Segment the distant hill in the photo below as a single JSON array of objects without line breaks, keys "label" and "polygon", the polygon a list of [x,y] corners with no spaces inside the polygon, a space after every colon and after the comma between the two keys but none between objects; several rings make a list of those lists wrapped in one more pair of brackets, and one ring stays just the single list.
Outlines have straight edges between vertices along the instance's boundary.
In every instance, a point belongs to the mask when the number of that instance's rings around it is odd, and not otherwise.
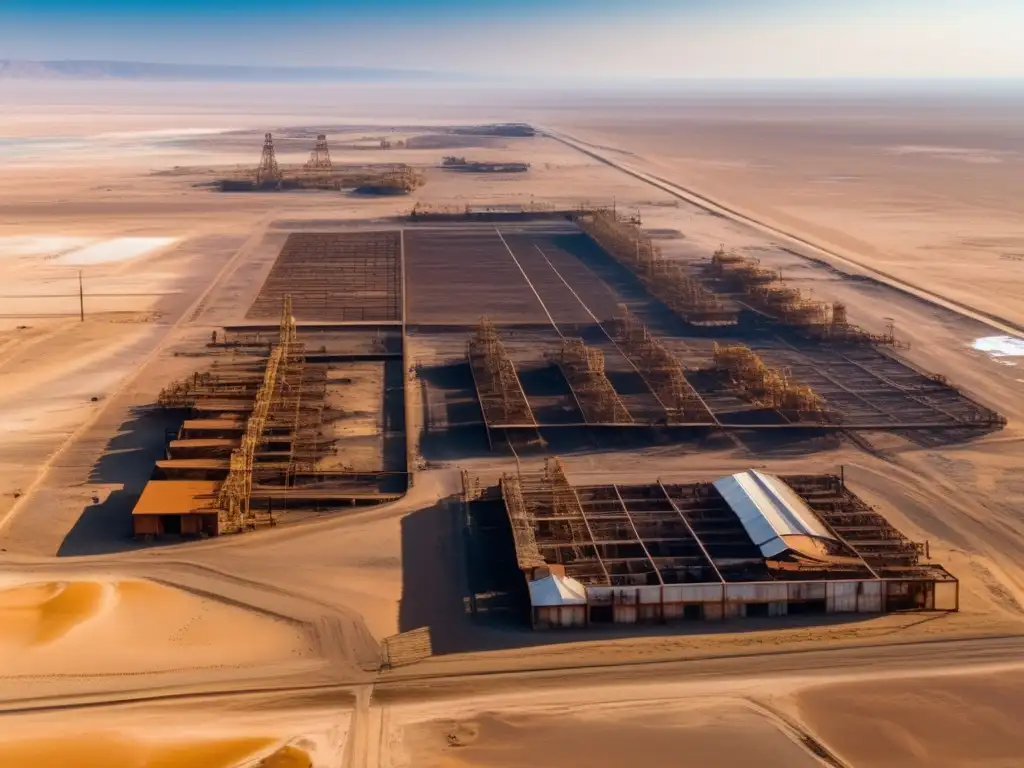
[{"label": "distant hill", "polygon": [[295,67],[167,64],[139,62],[104,61],[46,61],[0,60],[0,79],[67,80],[197,81],[248,82],[410,82],[449,81],[459,79],[455,76],[438,73],[408,70],[353,67]]}]

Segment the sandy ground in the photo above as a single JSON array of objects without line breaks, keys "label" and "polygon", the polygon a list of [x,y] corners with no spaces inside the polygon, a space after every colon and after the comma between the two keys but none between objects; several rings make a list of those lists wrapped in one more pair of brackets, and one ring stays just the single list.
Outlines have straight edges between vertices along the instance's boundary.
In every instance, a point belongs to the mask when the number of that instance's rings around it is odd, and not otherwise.
[{"label": "sandy ground", "polygon": [[1021,673],[951,679],[921,680],[838,685],[811,689],[795,696],[799,710],[810,727],[854,765],[891,766],[994,766],[1018,764],[1024,754],[1024,739],[1016,715],[1021,705],[1022,687]]},{"label": "sandy ground", "polygon": [[811,768],[819,763],[762,716],[739,705],[713,704],[704,708],[686,707],[674,712],[664,706],[648,711],[637,711],[634,707],[584,708],[574,711],[566,707],[534,713],[486,713],[467,721],[434,721],[409,729],[405,749],[410,753],[409,766],[456,768],[462,766],[493,768],[570,765],[586,753],[588,764],[603,767],[621,766],[635,759],[638,745],[652,757],[644,761],[650,766],[727,766],[741,764],[757,753],[765,756],[758,764],[774,767]]},{"label": "sandy ground", "polygon": [[264,701],[257,698],[228,706],[207,703],[188,708],[154,704],[120,707],[108,712],[83,712],[70,724],[59,714],[9,715],[0,725],[0,763],[11,768],[84,768],[100,764],[114,768],[158,768],[180,766],[199,768],[308,768],[313,765],[329,768],[340,768],[340,757],[349,725],[349,716],[321,703],[294,702],[269,714],[258,709]]},{"label": "sandy ground", "polygon": [[[0,643],[3,653],[0,675],[5,687],[13,691],[17,679],[86,672],[96,676],[112,672],[132,673],[241,664],[250,665],[313,654],[311,644],[301,627],[145,580],[96,580],[83,581],[6,583],[0,591],[0,615],[4,628]],[[239,649],[228,638],[234,633],[259,634],[262,642]]]},{"label": "sandy ground", "polygon": [[[415,201],[317,195],[217,195],[197,186],[218,170],[258,158],[261,130],[328,125],[339,146],[399,125],[393,136],[434,135],[408,126],[448,120],[533,118],[556,125],[635,165],[706,192],[830,247],[850,250],[908,280],[1013,322],[1024,316],[1015,275],[1019,205],[1007,191],[1020,147],[995,129],[942,138],[920,120],[863,121],[841,133],[824,117],[749,125],[735,115],[608,116],[608,107],[582,102],[569,116],[563,104],[516,110],[420,96],[403,103],[361,93],[342,118],[311,96],[293,109],[254,108],[253,92],[190,94],[174,85],[159,98],[129,87],[101,90],[91,106],[71,91],[47,88],[48,107],[3,83],[0,152],[15,159],[0,180],[0,537],[0,764],[85,766],[100,751],[112,766],[141,754],[145,765],[487,766],[623,764],[640,753],[648,764],[734,765],[754,754],[763,765],[814,765],[817,743],[844,765],[1009,764],[1022,747],[1001,710],[1011,711],[1024,607],[1024,487],[1019,478],[1023,381],[1014,360],[974,349],[993,329],[870,282],[842,280],[835,271],[785,251],[770,235],[694,207],[554,140],[491,142],[450,150],[475,158],[532,162],[525,176],[466,176],[432,168],[449,149],[337,150],[336,161],[411,162],[425,169],[428,184],[414,195],[424,205],[611,202],[640,211],[670,256],[701,259],[722,242],[754,252],[824,298],[847,300],[853,321],[879,331],[892,316],[913,360],[950,378],[1011,418],[1006,431],[951,447],[871,434],[864,445],[697,444],[566,456],[573,478],[699,479],[754,465],[780,472],[846,469],[852,487],[913,538],[930,540],[932,553],[961,580],[961,613],[948,616],[893,616],[816,625],[770,621],[632,633],[548,635],[472,622],[465,614],[460,532],[449,498],[460,491],[460,467],[486,478],[508,469],[508,459],[481,455],[429,462],[406,498],[393,505],[236,538],[139,549],[129,541],[125,515],[162,447],[164,424],[146,410],[164,384],[198,365],[190,355],[215,327],[243,317],[288,231],[395,215]],[[378,676],[382,640],[423,627],[431,629],[433,657]],[[437,365],[460,356],[460,344],[423,335],[410,342],[410,363]],[[348,405],[356,442],[376,416],[366,404],[379,378],[367,371]],[[410,397],[415,424],[432,392],[414,380]],[[951,676],[910,682],[866,677],[934,674],[940,667]],[[302,143],[285,142],[282,162],[303,161]],[[78,269],[82,269],[87,319],[78,321]],[[255,142],[212,132],[253,129]],[[913,147],[980,147],[973,155]]]},{"label": "sandy ground", "polygon": [[729,204],[760,219],[849,253],[877,267],[983,311],[1024,326],[1024,230],[1021,201],[1010,193],[1024,168],[1024,144],[1011,127],[1022,106],[1010,99],[1004,104],[836,100],[832,102],[765,100],[755,104],[713,100],[669,103],[657,110],[641,106],[628,116],[595,110],[553,116],[559,126],[596,146],[609,148],[628,163]]},{"label": "sandy ground", "polygon": [[379,362],[348,364],[336,367],[329,373],[326,402],[332,418],[336,416],[324,438],[335,442],[332,454],[323,459],[321,466],[325,469],[351,471],[379,471],[383,469],[383,451],[381,434],[384,381],[384,364]]},{"label": "sandy ground", "polygon": [[[671,681],[656,670],[620,670],[602,682],[572,687],[564,680],[538,678],[513,688],[477,686],[476,696],[454,697],[439,691],[415,701],[407,692],[392,694],[385,683],[377,702],[383,764],[407,766],[554,766],[575,764],[583,759],[596,765],[621,765],[639,758],[654,765],[808,765],[872,766],[879,765],[1013,765],[1021,749],[1013,723],[1020,663],[970,674],[942,661],[904,658],[895,669],[880,652],[876,670],[847,671],[836,657],[779,666],[773,659],[735,675],[725,668],[695,668]],[[954,711],[964,714],[959,724]]]}]

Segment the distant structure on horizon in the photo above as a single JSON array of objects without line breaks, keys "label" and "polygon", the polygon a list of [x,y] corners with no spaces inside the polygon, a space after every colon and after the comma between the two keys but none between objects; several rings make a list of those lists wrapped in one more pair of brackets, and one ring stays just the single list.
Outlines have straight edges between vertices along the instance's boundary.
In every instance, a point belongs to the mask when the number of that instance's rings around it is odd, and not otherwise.
[{"label": "distant structure on horizon", "polygon": [[271,133],[266,133],[263,146],[260,163],[256,175],[256,184],[258,186],[268,181],[281,181],[282,177],[277,162]]},{"label": "distant structure on horizon", "polygon": [[310,158],[304,166],[307,169],[330,169],[332,166],[327,142],[327,138],[325,134],[318,134],[315,147],[310,154]]}]

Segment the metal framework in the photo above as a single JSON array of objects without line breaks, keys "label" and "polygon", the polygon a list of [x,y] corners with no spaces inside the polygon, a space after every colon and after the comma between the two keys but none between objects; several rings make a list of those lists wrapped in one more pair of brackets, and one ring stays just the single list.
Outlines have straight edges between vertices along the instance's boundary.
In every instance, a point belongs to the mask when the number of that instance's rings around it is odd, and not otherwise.
[{"label": "metal framework", "polygon": [[768,367],[754,351],[743,345],[721,345],[714,343],[713,356],[715,369],[721,372],[746,396],[758,404],[777,409],[787,416],[799,418],[811,416],[820,420],[824,418],[827,412],[826,401],[809,387],[792,383],[788,371]]},{"label": "metal framework", "polygon": [[281,397],[288,385],[285,375],[288,367],[302,364],[303,351],[297,340],[297,334],[290,296],[285,296],[278,344],[273,348],[267,362],[262,383],[256,393],[255,401],[239,448],[232,452],[228,477],[219,489],[218,504],[220,511],[218,523],[219,531],[226,533],[237,532],[252,525],[251,504],[256,451],[261,444],[272,404],[281,404]]},{"label": "metal framework", "polygon": [[330,155],[327,143],[327,138],[325,134],[318,134],[314,149],[311,151],[309,159],[304,165],[304,169],[315,170],[328,170],[332,167]]},{"label": "metal framework", "polygon": [[874,425],[896,429],[977,428],[996,428],[1005,426],[1007,418],[976,401],[950,384],[944,377],[931,374],[873,345],[855,344],[813,344],[796,346],[784,344],[759,349],[759,354],[768,364],[783,366],[794,380],[810,387],[827,402],[829,410],[836,414],[847,427]]},{"label": "metal framework", "polygon": [[664,409],[669,424],[716,424],[716,420],[704,401],[688,381],[678,360],[656,339],[649,332],[645,325],[622,305],[615,320],[617,345],[640,373]]},{"label": "metal framework", "polygon": [[664,259],[659,249],[640,227],[638,221],[622,217],[614,209],[598,209],[583,212],[577,221],[580,228],[613,257],[637,274],[650,292],[686,321],[696,325],[732,325],[738,322],[738,313],[735,308],[727,306],[720,297],[707,290],[699,280],[691,276],[677,263]]},{"label": "metal framework", "polygon": [[302,321],[399,322],[402,316],[401,257],[401,231],[391,231],[327,233],[293,233],[289,235],[259,294],[246,315],[251,319],[265,319],[275,316],[285,294],[292,295],[296,318]]},{"label": "metal framework", "polygon": [[837,301],[831,304],[812,300],[798,289],[787,286],[782,279],[781,271],[762,267],[758,259],[727,251],[722,245],[712,256],[708,270],[710,275],[725,286],[743,293],[743,302],[763,314],[799,329],[811,337],[835,341],[877,344],[899,347],[907,346],[895,339],[895,328],[890,320],[885,334],[872,334],[849,322],[846,304]]},{"label": "metal framework", "polygon": [[662,586],[680,584],[882,579],[954,581],[941,566],[926,561],[927,545],[912,542],[890,525],[882,516],[849,491],[837,475],[782,477],[811,507],[839,539],[831,556],[814,561],[790,552],[773,561],[764,558],[738,518],[711,483],[634,485],[571,486],[559,459],[549,459],[543,471],[502,477],[500,485],[511,523],[520,568],[530,574],[533,568],[558,564],[567,575],[590,587]]},{"label": "metal framework", "polygon": [[634,420],[622,402],[605,373],[605,361],[603,353],[598,349],[587,347],[581,339],[568,339],[563,341],[561,349],[554,357],[575,396],[586,421],[593,424],[632,424]]},{"label": "metal framework", "polygon": [[[193,417],[185,420],[177,436],[168,443],[167,458],[158,462],[156,481],[221,481],[215,494],[216,525],[203,529],[207,533],[235,533],[275,521],[274,512],[284,507],[311,509],[359,503],[378,503],[400,497],[409,482],[404,462],[402,471],[336,471],[323,465],[337,439],[324,434],[328,372],[323,353],[309,355],[299,336],[290,295],[285,294],[276,337],[269,344],[254,342],[230,347],[233,353],[231,362],[215,361],[212,369],[168,386],[159,395],[163,407],[192,410]],[[148,527],[141,535],[154,532]]]},{"label": "metal framework", "polygon": [[913,542],[890,524],[886,519],[847,488],[839,475],[796,475],[783,478],[829,527],[862,558],[870,569],[881,578],[924,578],[936,580],[952,580],[952,576],[935,563],[923,562],[929,555],[928,543]]},{"label": "metal framework", "polygon": [[262,150],[260,162],[256,172],[256,182],[257,186],[269,181],[281,181],[282,177],[276,158],[273,142],[272,133],[266,133]]},{"label": "metal framework", "polygon": [[538,425],[528,402],[513,363],[493,324],[483,317],[476,332],[467,343],[467,355],[485,422],[489,426],[510,425]]}]

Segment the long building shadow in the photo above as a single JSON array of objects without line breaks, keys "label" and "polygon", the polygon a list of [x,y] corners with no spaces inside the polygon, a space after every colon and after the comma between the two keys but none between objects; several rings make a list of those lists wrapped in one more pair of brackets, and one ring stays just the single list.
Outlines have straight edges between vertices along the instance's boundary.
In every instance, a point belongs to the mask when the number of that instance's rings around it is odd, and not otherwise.
[{"label": "long building shadow", "polygon": [[426,461],[447,461],[488,454],[490,450],[480,408],[468,362],[461,360],[453,362],[419,367],[416,372],[424,387],[421,405],[421,419],[422,429],[419,439],[420,453]]},{"label": "long building shadow", "polygon": [[87,506],[62,542],[57,553],[59,557],[105,554],[143,547],[133,540],[132,511],[153,471],[154,463],[165,456],[167,430],[177,430],[183,417],[177,412],[156,408],[136,408],[108,443],[101,457],[92,468],[89,479],[91,483],[122,486],[103,499]]}]

